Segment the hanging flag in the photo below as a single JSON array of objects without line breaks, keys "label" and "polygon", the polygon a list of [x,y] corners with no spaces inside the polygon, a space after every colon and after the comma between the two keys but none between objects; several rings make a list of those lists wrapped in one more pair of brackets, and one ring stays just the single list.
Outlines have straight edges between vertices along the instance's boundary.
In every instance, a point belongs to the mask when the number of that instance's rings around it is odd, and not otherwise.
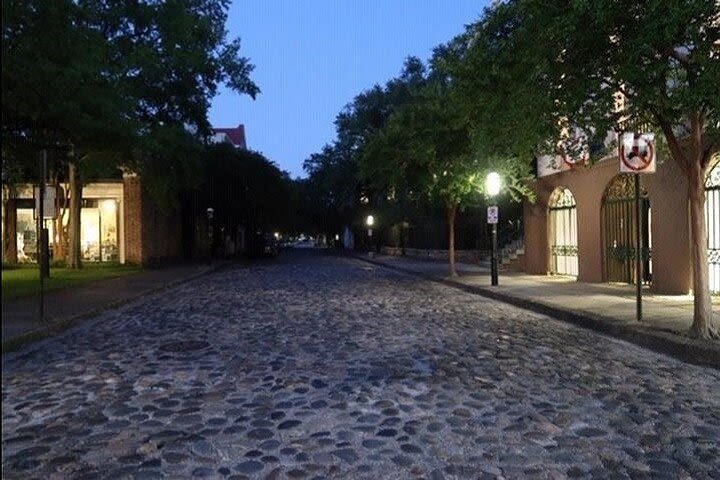
[{"label": "hanging flag", "polygon": [[563,160],[562,156],[556,155],[541,155],[536,158],[537,170],[537,176],[542,177],[566,171],[571,169],[571,165]]}]

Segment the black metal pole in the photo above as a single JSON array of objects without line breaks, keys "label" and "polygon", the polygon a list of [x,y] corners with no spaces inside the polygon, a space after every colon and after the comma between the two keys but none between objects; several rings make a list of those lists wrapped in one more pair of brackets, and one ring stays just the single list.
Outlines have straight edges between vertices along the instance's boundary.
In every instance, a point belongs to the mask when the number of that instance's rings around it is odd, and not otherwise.
[{"label": "black metal pole", "polygon": [[642,223],[640,197],[640,175],[636,173],[634,176],[635,200],[636,228],[636,243],[635,247],[636,253],[636,318],[638,322],[642,321],[642,253],[641,249]]},{"label": "black metal pole", "polygon": [[214,232],[213,231],[213,223],[212,219],[208,219],[208,229],[209,246],[208,265],[212,265],[213,255],[213,244],[214,240],[213,236]]},{"label": "black metal pole", "polygon": [[497,227],[497,223],[492,223],[492,247],[491,270],[491,286],[498,286],[498,250]]},{"label": "black metal pole", "polygon": [[44,267],[45,263],[44,234],[44,223],[43,225],[44,211],[45,181],[46,169],[46,150],[43,150],[40,161],[40,167],[41,173],[38,191],[37,208],[37,256],[39,271],[40,288],[39,295],[39,317],[40,321],[44,321],[44,282],[45,276]]},{"label": "black metal pole", "polygon": [[45,278],[49,278],[50,274],[49,243],[49,233],[45,223],[45,215],[44,206],[45,198],[47,195],[46,187],[47,171],[47,150],[44,148],[42,156],[42,164],[41,173],[42,181],[40,185],[40,188],[42,192],[43,214],[41,218],[41,228],[40,232],[41,236],[41,249],[38,258],[40,262],[40,269],[41,275]]}]

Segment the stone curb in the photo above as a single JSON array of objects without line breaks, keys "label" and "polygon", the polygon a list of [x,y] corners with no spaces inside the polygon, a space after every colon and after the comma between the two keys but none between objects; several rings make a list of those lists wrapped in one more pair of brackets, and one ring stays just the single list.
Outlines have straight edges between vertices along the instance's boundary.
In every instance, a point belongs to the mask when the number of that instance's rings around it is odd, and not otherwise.
[{"label": "stone curb", "polygon": [[460,282],[394,265],[389,265],[380,261],[356,255],[351,256],[356,259],[392,270],[408,274],[502,302],[541,314],[622,340],[656,352],[671,356],[684,362],[720,370],[720,343],[710,341],[695,339],[664,331],[654,330],[647,327],[622,324],[615,318],[583,312],[574,312],[533,300],[524,299],[496,290],[492,287],[481,287],[464,284]]},{"label": "stone curb", "polygon": [[200,273],[155,287],[125,298],[107,303],[101,306],[85,312],[59,319],[54,320],[41,327],[20,335],[11,339],[2,341],[2,352],[3,356],[7,353],[15,351],[26,345],[49,337],[69,329],[79,324],[84,320],[97,316],[104,312],[129,304],[144,297],[161,292],[191,281],[209,274],[217,272],[237,264],[237,262],[229,262],[210,267],[209,269]]}]

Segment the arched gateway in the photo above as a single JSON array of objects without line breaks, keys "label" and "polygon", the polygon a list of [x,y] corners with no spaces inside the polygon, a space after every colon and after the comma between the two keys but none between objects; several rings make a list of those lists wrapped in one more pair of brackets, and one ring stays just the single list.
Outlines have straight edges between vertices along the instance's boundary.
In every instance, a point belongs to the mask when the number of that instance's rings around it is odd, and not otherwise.
[{"label": "arched gateway", "polygon": [[554,190],[549,199],[549,216],[550,254],[551,262],[550,273],[578,276],[577,212],[576,201],[570,190],[559,186]]},{"label": "arched gateway", "polygon": [[720,293],[720,157],[718,163],[712,168],[707,177],[705,185],[705,219],[707,227],[708,243],[708,261],[710,290],[714,293]]},{"label": "arched gateway", "polygon": [[[612,179],[605,190],[602,205],[602,225],[604,264],[603,275],[604,281],[613,282],[635,283],[635,262],[636,224],[634,180],[632,174],[619,174]],[[643,283],[649,283],[652,278],[650,220],[650,204],[647,191],[641,188],[640,196],[641,208],[640,220],[642,229],[641,245],[643,264]]]}]

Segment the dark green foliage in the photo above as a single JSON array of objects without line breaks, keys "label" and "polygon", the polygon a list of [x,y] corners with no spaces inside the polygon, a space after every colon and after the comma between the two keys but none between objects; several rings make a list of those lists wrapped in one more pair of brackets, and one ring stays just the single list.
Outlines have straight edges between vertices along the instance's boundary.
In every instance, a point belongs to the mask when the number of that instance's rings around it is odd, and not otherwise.
[{"label": "dark green foliage", "polygon": [[464,61],[455,65],[459,85],[477,123],[476,134],[481,143],[494,149],[520,155],[552,152],[561,140],[579,130],[589,137],[587,142],[598,158],[608,151],[596,148],[609,131],[660,131],[671,157],[685,174],[681,188],[688,188],[693,267],[694,319],[690,335],[702,337],[720,337],[720,326],[713,320],[708,284],[707,249],[707,230],[704,217],[704,179],[712,159],[720,147],[720,11],[717,1],[708,0],[649,0],[640,2],[629,0],[511,0],[496,4],[486,11],[482,21],[468,27],[466,34],[456,40],[468,46]]},{"label": "dark green foliage", "polygon": [[193,171],[199,146],[191,146],[191,136],[185,130],[202,137],[210,132],[206,113],[219,84],[224,83],[237,92],[255,97],[260,91],[249,77],[253,67],[240,53],[240,40],[227,40],[225,27],[228,3],[224,0],[206,0],[151,2],[96,1],[86,0],[29,1],[9,0],[3,3],[2,125],[3,143],[3,170],[16,171],[36,163],[38,149],[49,146],[72,151],[81,165],[85,182],[107,171],[106,167],[92,167],[94,161],[113,169],[120,167],[144,174],[152,191],[167,202],[171,191],[182,188]]},{"label": "dark green foliage", "polygon": [[38,150],[45,147],[69,149],[69,145],[81,147],[83,151],[97,153],[113,149],[126,151],[135,126],[128,113],[131,103],[116,87],[115,79],[117,72],[111,62],[111,47],[101,33],[85,26],[85,16],[74,2],[62,0],[55,2],[29,2],[11,0],[3,3],[3,58],[2,67],[3,161],[19,165],[36,162]]},{"label": "dark green foliage", "polygon": [[285,232],[292,228],[293,199],[292,183],[286,172],[281,171],[276,165],[257,152],[235,148],[227,144],[208,145],[202,158],[204,171],[203,180],[198,186],[207,200],[206,205],[214,207],[216,222],[232,232],[240,225],[246,227],[247,231]]},{"label": "dark green foliage", "polygon": [[[632,129],[651,126],[673,137],[672,129],[689,123],[695,112],[702,115],[708,148],[716,149],[720,133],[720,97],[719,10],[716,2],[704,0],[654,0],[646,2],[605,0],[595,1],[557,1],[516,0],[497,4],[486,12],[481,22],[468,27],[466,34],[456,40],[469,45],[464,61],[455,66],[460,85],[478,123],[478,133],[486,144],[494,143],[501,149],[525,154],[553,147],[565,126],[574,125],[601,138],[611,129]],[[625,97],[621,110],[615,107],[618,93]]]}]

